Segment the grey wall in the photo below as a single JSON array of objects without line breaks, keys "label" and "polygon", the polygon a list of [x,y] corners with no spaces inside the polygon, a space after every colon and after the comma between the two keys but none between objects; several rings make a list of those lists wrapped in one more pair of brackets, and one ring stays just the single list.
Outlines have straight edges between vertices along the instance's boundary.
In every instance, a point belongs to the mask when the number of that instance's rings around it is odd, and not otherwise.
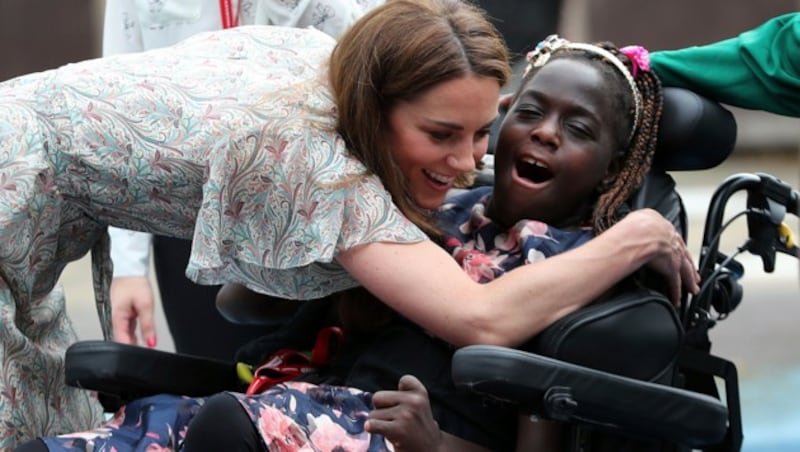
[{"label": "grey wall", "polygon": [[67,63],[99,56],[99,34],[102,18],[102,0],[0,0],[0,80],[5,80],[17,75],[56,67]]},{"label": "grey wall", "polygon": [[586,0],[589,20],[587,24],[591,39],[607,39],[621,45],[636,42],[652,49],[676,48],[713,41],[736,35],[744,30],[755,27],[767,19],[778,15],[798,10],[800,3],[796,0],[670,0],[666,1],[626,0]]},{"label": "grey wall", "polygon": [[[568,9],[562,18],[562,34],[578,36],[572,39],[609,40],[621,45],[636,43],[643,45],[652,50],[677,48],[710,42],[734,36],[745,30],[752,28],[777,15],[800,10],[800,0],[672,0],[666,1],[640,0],[565,0]],[[800,121],[795,118],[787,118],[760,112],[731,108],[739,123],[738,148],[742,151],[762,151],[792,149],[800,149]]]}]

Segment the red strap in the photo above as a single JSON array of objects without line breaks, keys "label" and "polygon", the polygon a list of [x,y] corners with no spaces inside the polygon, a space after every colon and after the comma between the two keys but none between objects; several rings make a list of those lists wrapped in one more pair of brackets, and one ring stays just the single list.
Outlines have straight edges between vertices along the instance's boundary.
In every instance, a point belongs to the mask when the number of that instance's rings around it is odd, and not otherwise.
[{"label": "red strap", "polygon": [[226,29],[238,26],[239,19],[238,14],[234,14],[232,0],[219,0],[220,13],[222,25],[222,29]]},{"label": "red strap", "polygon": [[[305,373],[311,372],[330,363],[332,356],[342,344],[343,332],[339,327],[326,327],[319,332],[313,349],[310,355],[292,349],[281,349],[274,353],[267,362],[260,366],[254,373],[254,378],[246,390],[247,395],[257,394],[279,383],[285,382]],[[331,351],[331,341],[333,337],[335,349]]]},{"label": "red strap", "polygon": [[319,332],[313,349],[311,355],[311,363],[316,366],[321,366],[326,365],[330,362],[332,351],[330,346],[331,338],[334,337],[336,342],[333,344],[337,347],[333,350],[334,354],[342,344],[343,336],[343,332],[339,327],[331,326],[323,329]]}]

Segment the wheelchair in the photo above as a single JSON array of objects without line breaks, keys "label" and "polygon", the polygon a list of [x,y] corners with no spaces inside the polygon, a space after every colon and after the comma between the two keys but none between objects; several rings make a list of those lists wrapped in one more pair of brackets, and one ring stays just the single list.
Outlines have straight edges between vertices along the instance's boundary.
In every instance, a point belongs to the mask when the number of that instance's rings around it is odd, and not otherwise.
[{"label": "wheelchair", "polygon": [[[569,315],[549,327],[521,349],[473,345],[454,352],[451,375],[457,387],[518,408],[528,415],[569,423],[568,451],[684,451],[689,450],[738,451],[743,443],[736,365],[711,353],[707,330],[734,310],[741,299],[742,265],[719,250],[719,235],[724,231],[723,216],[727,200],[737,191],[746,191],[749,237],[745,249],[762,257],[765,271],[773,271],[777,251],[797,256],[798,250],[781,225],[785,214],[798,215],[798,193],[781,181],[767,174],[740,174],[729,177],[716,191],[708,212],[700,257],[701,291],[676,310],[663,294],[644,286],[630,288]],[[67,385],[96,391],[109,412],[128,400],[160,393],[203,396],[226,390],[243,390],[233,363],[148,349],[105,341],[83,341],[73,344],[66,352],[65,373]],[[650,207],[664,214],[686,238],[688,218],[670,172],[713,168],[727,158],[735,145],[736,123],[731,113],[716,103],[685,89],[665,88],[664,111],[659,130],[659,145],[653,169],[630,203],[632,209]],[[722,401],[713,378],[718,377],[725,381],[725,397]],[[487,173],[484,183],[491,183],[491,175]]]}]

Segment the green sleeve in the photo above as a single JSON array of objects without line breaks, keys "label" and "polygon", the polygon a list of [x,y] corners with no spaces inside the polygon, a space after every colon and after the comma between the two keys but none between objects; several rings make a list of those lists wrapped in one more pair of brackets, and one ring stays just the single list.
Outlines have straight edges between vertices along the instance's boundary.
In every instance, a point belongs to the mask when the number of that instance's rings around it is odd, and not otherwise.
[{"label": "green sleeve", "polygon": [[745,108],[763,110],[784,115],[800,117],[800,13],[790,13],[770,20],[758,27],[733,38],[706,45],[676,50],[652,52],[651,57],[651,66],[659,76],[665,86],[674,86],[687,88],[720,102]]}]

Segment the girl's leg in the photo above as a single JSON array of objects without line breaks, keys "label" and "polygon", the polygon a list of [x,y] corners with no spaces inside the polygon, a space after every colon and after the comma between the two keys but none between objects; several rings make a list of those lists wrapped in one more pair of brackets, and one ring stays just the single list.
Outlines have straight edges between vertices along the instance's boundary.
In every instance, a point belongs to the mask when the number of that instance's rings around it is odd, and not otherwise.
[{"label": "girl's leg", "polygon": [[252,421],[244,409],[235,398],[222,392],[209,398],[190,423],[182,450],[184,452],[214,452],[218,451],[243,452],[265,451],[261,439]]},{"label": "girl's leg", "polygon": [[15,448],[13,452],[49,452],[49,450],[45,443],[40,440],[36,439],[31,441],[26,442]]}]

